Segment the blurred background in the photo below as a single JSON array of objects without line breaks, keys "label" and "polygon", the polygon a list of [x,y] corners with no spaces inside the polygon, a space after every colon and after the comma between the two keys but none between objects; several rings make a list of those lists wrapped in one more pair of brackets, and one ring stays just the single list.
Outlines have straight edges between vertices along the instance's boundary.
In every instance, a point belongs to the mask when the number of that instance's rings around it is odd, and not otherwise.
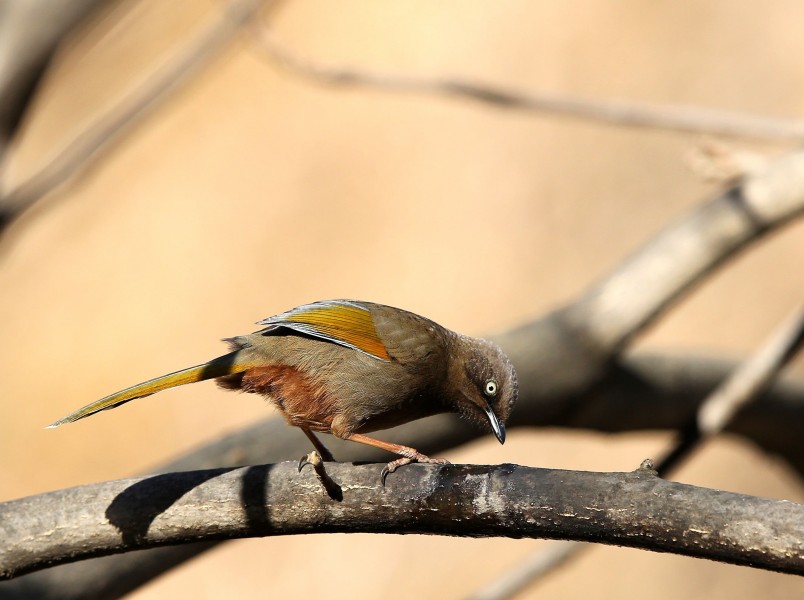
[{"label": "blurred background", "polygon": [[[78,181],[25,214],[0,241],[0,398],[6,414],[0,423],[0,500],[133,475],[271,413],[260,397],[222,392],[212,382],[180,388],[57,430],[44,430],[46,424],[113,390],[223,354],[221,338],[253,331],[257,320],[316,299],[357,298],[404,307],[466,334],[483,335],[514,327],[570,300],[658,231],[721,189],[690,169],[687,157],[702,141],[693,135],[624,128],[548,115],[506,111],[443,97],[322,86],[278,68],[245,31],[196,77],[161,106]],[[317,62],[393,74],[460,77],[513,88],[795,117],[801,110],[804,4],[790,0],[762,4],[740,0],[685,3],[521,1],[399,2],[293,0],[270,15],[271,30],[284,46]],[[132,598],[306,597],[461,598],[535,552],[544,542],[531,540],[474,540],[416,536],[327,535],[236,541],[219,547],[133,594]],[[25,180],[223,12],[224,2],[121,0],[108,6],[70,38],[47,73],[3,174],[7,189]],[[658,348],[693,349],[737,357],[750,353],[804,295],[804,225],[795,222],[720,270],[637,343]],[[600,546],[531,589],[522,597],[577,598],[668,598],[792,598],[804,592],[800,578],[674,556]],[[633,470],[645,457],[656,456],[673,436],[666,432],[620,435],[519,429],[501,447],[493,437],[446,454],[452,462],[511,463],[581,470]],[[785,464],[757,451],[743,440],[724,436],[704,448],[675,478],[698,485],[797,501],[804,500],[802,482]],[[774,154],[786,146],[741,142],[738,147]]]}]

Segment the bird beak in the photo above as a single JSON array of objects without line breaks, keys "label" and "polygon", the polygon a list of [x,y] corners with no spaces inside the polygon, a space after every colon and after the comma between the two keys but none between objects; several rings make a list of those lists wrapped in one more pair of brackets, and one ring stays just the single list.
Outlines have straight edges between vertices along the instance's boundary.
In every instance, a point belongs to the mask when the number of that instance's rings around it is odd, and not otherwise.
[{"label": "bird beak", "polygon": [[489,404],[485,403],[483,409],[488,418],[495,435],[501,444],[504,444],[506,435],[504,424],[501,423]]}]

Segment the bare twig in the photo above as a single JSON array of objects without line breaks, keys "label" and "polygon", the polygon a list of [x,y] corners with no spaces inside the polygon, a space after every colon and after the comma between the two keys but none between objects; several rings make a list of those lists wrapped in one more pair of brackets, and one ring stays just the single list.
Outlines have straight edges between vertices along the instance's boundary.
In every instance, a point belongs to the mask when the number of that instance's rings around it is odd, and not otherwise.
[{"label": "bare twig", "polygon": [[320,493],[320,485],[312,473],[299,474],[293,462],[276,465],[179,473],[93,484],[0,504],[0,578],[8,578],[40,568],[99,555],[194,541],[291,534],[336,532],[423,533],[458,536],[548,537],[594,541],[704,558],[770,570],[804,575],[804,505],[666,482],[645,468],[628,473],[595,473],[548,470],[509,465],[491,466],[469,465],[412,465],[399,471],[386,488],[380,484],[380,465],[329,464],[328,469],[345,491],[341,503]]},{"label": "bare twig", "polygon": [[693,421],[682,429],[678,440],[673,448],[658,462],[656,469],[660,476],[665,476],[675,469],[690,453],[704,442],[722,431],[739,411],[759,397],[778,373],[800,349],[804,341],[804,307],[800,306],[769,338],[761,348],[708,397],[699,409]]},{"label": "bare twig", "polygon": [[[555,94],[528,94],[460,80],[396,77],[340,68],[317,66],[294,55],[275,41],[268,31],[263,30],[256,36],[261,46],[277,62],[293,72],[327,84],[372,86],[398,92],[435,93],[470,99],[494,106],[549,113],[596,120],[622,126],[645,127],[731,136],[795,140],[804,139],[804,123],[688,107],[664,107],[635,103],[602,102]],[[0,232],[37,201],[86,170],[108,149],[118,142],[127,131],[212,59],[244,23],[248,22],[266,0],[234,0],[226,9],[227,15],[213,25],[179,57],[78,137],[47,165],[0,200]],[[0,147],[4,146],[5,136],[0,135]],[[48,56],[55,45],[51,45],[44,56]]]},{"label": "bare twig", "polygon": [[573,541],[557,540],[550,542],[546,548],[533,554],[525,563],[510,571],[491,583],[478,590],[470,596],[470,600],[497,600],[513,597],[544,575],[554,572],[560,567],[579,554],[580,550],[586,547],[585,543]]},{"label": "bare twig", "polygon": [[483,83],[445,77],[431,78],[374,73],[356,68],[325,65],[306,60],[280,43],[268,28],[264,26],[253,30],[258,47],[275,63],[292,73],[322,84],[347,87],[354,86],[373,88],[387,92],[439,95],[469,100],[500,109],[510,109],[590,120],[618,126],[660,129],[683,132],[749,138],[797,141],[804,139],[804,122],[722,111],[689,106],[663,106],[633,102],[603,101],[543,92],[526,92]]},{"label": "bare twig", "polygon": [[7,225],[50,192],[87,170],[102,153],[121,140],[132,127],[148,115],[171,95],[187,83],[219,54],[222,48],[234,39],[239,29],[252,18],[269,0],[234,0],[226,4],[223,15],[209,26],[156,73],[95,123],[86,129],[50,162],[0,200],[0,224]]},{"label": "bare twig", "polygon": [[[656,469],[659,476],[667,476],[679,465],[681,461],[708,439],[723,431],[740,409],[759,398],[782,368],[791,360],[804,343],[804,306],[799,306],[789,318],[777,328],[755,354],[741,365],[701,404],[694,419],[688,426],[681,428],[680,438],[658,463]],[[511,598],[541,578],[561,567],[590,546],[576,542],[556,542],[471,596],[473,600],[505,600]]]},{"label": "bare twig", "polygon": [[699,143],[695,144],[686,157],[687,164],[694,172],[705,180],[724,186],[737,184],[739,180],[760,172],[765,168],[771,158],[765,153],[736,148],[731,145],[710,136],[705,136]]}]

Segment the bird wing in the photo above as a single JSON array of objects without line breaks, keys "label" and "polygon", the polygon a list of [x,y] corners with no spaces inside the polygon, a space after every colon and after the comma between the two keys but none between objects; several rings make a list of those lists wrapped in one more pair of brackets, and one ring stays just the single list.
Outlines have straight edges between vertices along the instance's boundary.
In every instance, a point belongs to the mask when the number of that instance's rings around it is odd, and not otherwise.
[{"label": "bird wing", "polygon": [[330,300],[317,302],[300,306],[283,313],[262,320],[257,323],[268,326],[259,333],[270,331],[282,327],[357,350],[382,361],[390,361],[390,357],[385,345],[378,335],[369,308],[358,302],[343,300]]}]

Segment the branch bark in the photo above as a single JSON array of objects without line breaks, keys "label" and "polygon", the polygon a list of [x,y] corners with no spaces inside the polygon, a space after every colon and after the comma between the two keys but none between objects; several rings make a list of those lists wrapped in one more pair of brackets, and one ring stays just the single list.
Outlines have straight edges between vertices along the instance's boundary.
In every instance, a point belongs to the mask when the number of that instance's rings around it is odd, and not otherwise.
[{"label": "branch bark", "polygon": [[37,569],[94,556],[192,541],[309,533],[354,532],[389,533],[419,533],[465,536],[543,537],[592,541],[681,554],[788,573],[804,574],[804,505],[707,489],[661,480],[644,467],[632,473],[595,473],[537,469],[512,465],[414,465],[392,474],[385,489],[380,483],[381,465],[328,464],[328,472],[343,490],[343,500],[335,501],[326,496],[312,472],[297,473],[293,462],[274,465],[177,473],[94,484],[30,497],[0,505],[0,524],[5,545],[0,552],[0,577],[8,578]]},{"label": "branch bark", "polygon": [[[624,357],[621,352],[636,333],[648,326],[694,285],[746,247],[804,212],[804,152],[799,151],[769,163],[767,169],[719,196],[665,230],[627,262],[575,302],[522,327],[495,338],[518,366],[521,394],[509,426],[558,426],[616,432],[650,429],[677,429],[695,414],[698,405],[735,366],[732,362],[702,357],[684,357],[642,353]],[[129,590],[210,546],[201,546],[163,549],[161,559],[153,559],[146,553],[104,559],[104,567],[77,564],[41,573],[0,588],[8,597],[79,598],[90,588],[98,599],[119,597],[115,590]],[[766,450],[782,457],[804,474],[804,436],[790,424],[804,422],[804,383],[783,378],[751,405],[739,413],[726,429],[750,439]],[[274,420],[254,426],[173,462],[167,470],[193,469],[277,461],[304,454],[309,449],[302,435]],[[390,431],[389,439],[415,446],[428,455],[475,439],[478,433],[446,415]],[[341,460],[383,460],[378,452],[336,443],[331,448]],[[704,259],[687,250],[697,247]]]},{"label": "branch bark", "polygon": [[[698,409],[695,418],[682,427],[677,440],[655,464],[654,468],[659,476],[664,477],[675,471],[679,464],[710,438],[720,433],[740,410],[757,399],[780,371],[793,357],[804,342],[804,306],[799,306],[786,321],[775,330],[758,350],[708,396]],[[514,597],[528,586],[579,555],[588,545],[577,542],[554,542],[551,546],[535,555],[472,596],[472,600],[504,600]]]},{"label": "branch bark", "polygon": [[[541,416],[535,395],[526,392],[512,416],[512,429],[548,425],[613,432],[624,432],[649,429],[678,429],[695,413],[699,404],[738,364],[727,360],[701,356],[657,354],[642,351],[623,358],[593,392],[578,399],[574,406],[552,420]],[[0,584],[0,597],[4,600],[77,600],[89,597],[99,600],[118,598],[176,566],[214,547],[219,542],[202,542],[109,556],[55,567]],[[770,453],[777,453],[804,473],[804,438],[793,424],[804,422],[804,381],[789,376],[778,379],[757,400],[736,416],[726,429],[752,441]],[[309,452],[309,443],[303,435],[279,419],[267,420],[227,436],[155,469],[157,473],[277,462]],[[411,444],[427,454],[438,455],[446,449],[474,440],[482,434],[454,417],[442,415],[387,431],[388,440]],[[381,461],[388,458],[381,451],[331,438],[326,442],[340,461]]]},{"label": "branch bark", "polygon": [[[558,425],[612,431],[669,427],[676,428],[694,413],[698,403],[733,366],[725,363],[640,354],[622,359],[621,353],[635,334],[651,324],[684,293],[743,248],[804,211],[804,154],[798,151],[769,165],[767,169],[718,197],[658,236],[622,267],[574,303],[530,324],[497,338],[519,368],[523,394],[511,425],[518,426]],[[745,409],[730,426],[730,430],[746,436],[771,451],[778,452],[804,473],[804,439],[791,423],[802,422],[804,384],[787,382],[774,385],[757,403]],[[308,448],[303,438],[280,422],[260,425],[176,463],[179,468],[275,460],[301,454]],[[101,574],[109,582],[134,568],[142,568],[126,585],[130,588],[211,545],[206,543],[125,556],[127,565],[100,574],[97,565],[69,565],[83,568],[76,577],[75,598],[87,593]],[[394,438],[413,444],[429,454],[473,438],[477,435],[447,416],[415,424],[394,433]],[[379,460],[377,452],[334,446],[339,457]],[[38,587],[44,595],[65,598],[72,592],[56,584],[54,588]],[[36,575],[48,576],[37,581],[59,581],[61,568]],[[4,585],[0,594],[15,593]]]}]

